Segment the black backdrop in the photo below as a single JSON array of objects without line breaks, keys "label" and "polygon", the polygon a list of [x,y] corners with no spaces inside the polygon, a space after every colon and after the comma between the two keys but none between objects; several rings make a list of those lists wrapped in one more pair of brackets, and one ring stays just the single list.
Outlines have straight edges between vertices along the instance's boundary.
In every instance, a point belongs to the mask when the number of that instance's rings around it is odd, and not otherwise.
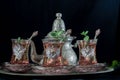
[{"label": "black backdrop", "polygon": [[[64,15],[63,16],[62,18],[64,21],[67,29],[71,28],[73,31],[72,35],[77,36],[77,39],[82,39],[82,36],[79,34],[84,30],[89,30],[89,35],[92,39],[94,35],[94,31],[99,28],[101,29],[101,34],[100,34],[97,46],[97,57],[99,62],[110,62],[114,59],[116,59],[120,60],[120,54],[118,50],[120,49],[118,46],[120,44],[119,41],[119,36],[118,34],[120,33],[119,26],[120,19],[119,12],[119,4],[120,4],[119,0],[0,0],[0,62],[9,61],[12,53],[11,42],[11,38],[18,38],[19,36],[23,38],[27,38],[31,36],[32,32],[37,30],[39,31],[39,35],[33,39],[35,42],[38,54],[41,54],[43,50],[42,41],[41,41],[48,32],[51,31],[52,27],[53,20],[55,19],[55,13],[60,12]],[[79,54],[78,53],[77,49],[75,49],[77,54]],[[73,44],[75,41],[74,39]]]}]

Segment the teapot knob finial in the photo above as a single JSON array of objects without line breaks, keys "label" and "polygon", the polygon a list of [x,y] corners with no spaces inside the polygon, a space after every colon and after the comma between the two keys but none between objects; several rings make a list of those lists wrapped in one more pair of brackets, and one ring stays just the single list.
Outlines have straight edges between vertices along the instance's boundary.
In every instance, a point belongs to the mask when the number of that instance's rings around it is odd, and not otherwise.
[{"label": "teapot knob finial", "polygon": [[60,13],[56,13],[56,16],[59,20],[62,16],[62,14]]}]

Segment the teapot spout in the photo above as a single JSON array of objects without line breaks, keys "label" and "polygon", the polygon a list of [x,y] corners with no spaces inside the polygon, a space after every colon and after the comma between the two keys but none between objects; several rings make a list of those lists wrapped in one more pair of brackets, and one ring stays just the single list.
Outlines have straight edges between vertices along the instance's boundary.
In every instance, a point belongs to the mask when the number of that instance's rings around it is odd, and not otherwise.
[{"label": "teapot spout", "polygon": [[35,63],[41,65],[43,60],[41,59],[43,59],[43,55],[38,55],[36,51],[35,43],[31,40],[31,52],[30,56],[33,63]]}]

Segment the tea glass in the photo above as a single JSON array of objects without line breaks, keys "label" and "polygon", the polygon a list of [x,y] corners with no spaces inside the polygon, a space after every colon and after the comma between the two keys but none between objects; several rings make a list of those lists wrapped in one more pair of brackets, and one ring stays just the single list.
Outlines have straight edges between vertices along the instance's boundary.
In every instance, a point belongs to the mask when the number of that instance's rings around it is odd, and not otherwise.
[{"label": "tea glass", "polygon": [[90,39],[89,41],[81,40],[77,40],[77,44],[79,48],[79,65],[88,65],[97,63],[96,55],[96,51],[97,39]]}]

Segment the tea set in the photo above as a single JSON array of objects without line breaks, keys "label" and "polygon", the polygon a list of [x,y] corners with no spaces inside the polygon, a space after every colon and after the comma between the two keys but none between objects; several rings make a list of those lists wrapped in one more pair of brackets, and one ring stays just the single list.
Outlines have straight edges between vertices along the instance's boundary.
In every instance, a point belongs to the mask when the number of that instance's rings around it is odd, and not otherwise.
[{"label": "tea set", "polygon": [[[70,29],[66,30],[65,24],[61,17],[62,17],[62,14],[60,13],[56,13],[56,18],[53,23],[52,28],[52,30],[46,35],[44,39],[42,39],[43,45],[43,49],[44,47],[43,53],[40,55],[37,54],[36,47],[34,41],[31,39],[38,35],[38,31],[33,32],[29,39],[23,39],[19,37],[16,39],[11,39],[12,45],[12,54],[10,62],[6,62],[5,61],[4,66],[8,71],[19,72],[24,72],[26,70],[30,70],[32,67],[35,71],[35,68],[40,68],[40,70],[45,70],[42,68],[48,68],[52,67],[52,68],[64,66],[67,67],[71,66],[74,67],[82,66],[83,67],[89,66],[89,69],[91,65],[97,66],[96,65],[100,64],[100,65],[102,68],[106,66],[97,62],[96,55],[96,49],[97,41],[98,41],[97,37],[100,33],[101,32],[100,29],[97,29],[95,32],[95,36],[93,39],[89,39],[88,32],[89,31],[84,31],[80,34],[85,36],[83,40],[77,40],[75,44],[73,46],[72,42],[75,38],[76,40],[76,36],[71,36],[72,32],[72,29]],[[74,51],[73,47],[80,49],[79,50],[79,60],[78,58],[75,51]],[[33,63],[31,65],[30,60],[31,59]],[[29,56],[30,54],[30,58],[29,60]],[[25,70],[24,69],[25,67]]]}]

